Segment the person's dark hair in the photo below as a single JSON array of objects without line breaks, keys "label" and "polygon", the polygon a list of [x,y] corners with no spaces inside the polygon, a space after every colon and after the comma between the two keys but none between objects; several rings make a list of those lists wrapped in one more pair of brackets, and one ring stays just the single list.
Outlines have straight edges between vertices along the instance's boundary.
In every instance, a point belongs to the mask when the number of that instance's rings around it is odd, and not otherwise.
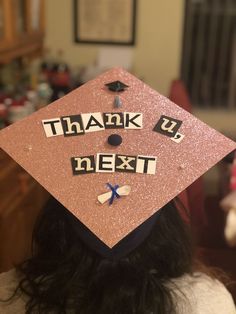
[{"label": "person's dark hair", "polygon": [[26,313],[55,313],[59,314],[71,312],[81,314],[157,314],[175,313],[174,293],[167,284],[173,279],[192,272],[193,263],[191,238],[188,228],[181,218],[176,207],[175,202],[171,201],[158,212],[158,217],[150,234],[141,245],[124,257],[117,260],[110,260],[101,256],[83,243],[76,229],[76,219],[71,213],[61,206],[57,208],[48,208],[41,213],[33,235],[33,256],[18,267],[19,273],[23,276],[17,289],[29,297],[26,306]]}]

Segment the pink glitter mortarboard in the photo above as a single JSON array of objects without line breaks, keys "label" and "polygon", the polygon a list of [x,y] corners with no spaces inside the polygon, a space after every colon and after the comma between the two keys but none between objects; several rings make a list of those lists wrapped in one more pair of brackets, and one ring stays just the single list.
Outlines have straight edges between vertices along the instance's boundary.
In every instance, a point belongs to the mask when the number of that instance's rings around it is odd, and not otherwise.
[{"label": "pink glitter mortarboard", "polygon": [[[173,103],[127,72],[119,68],[114,68],[30,116],[6,128],[0,132],[0,147],[4,150],[98,237],[108,246],[112,247],[187,187],[226,155],[236,148],[236,143],[225,137]],[[114,199],[111,205],[111,197],[103,204],[98,203],[98,196],[112,190],[106,186],[108,182],[114,189],[113,193]],[[114,191],[118,191],[116,185],[120,187],[128,185],[131,189],[129,195],[118,198]],[[68,121],[82,124],[86,133],[74,134],[79,131],[74,127],[69,131]],[[122,123],[118,120],[111,119],[109,126],[107,113],[118,113],[122,113]],[[79,164],[76,158],[88,156],[92,157],[90,167],[86,160]],[[119,135],[109,139],[121,145],[114,146],[108,143],[108,137],[113,134]],[[155,161],[141,158],[137,156],[157,157]],[[125,156],[134,156],[131,162],[125,165],[123,161],[129,161]],[[123,82],[126,86],[118,82],[109,87],[105,84],[117,81]],[[81,169],[87,168],[91,171],[85,174]],[[112,172],[97,172],[101,170],[108,170],[112,167]],[[117,121],[116,127],[110,128],[114,121]],[[104,162],[101,166],[98,161],[99,157]],[[91,120],[91,115],[82,114],[96,113]],[[96,155],[100,153],[109,155]]]}]

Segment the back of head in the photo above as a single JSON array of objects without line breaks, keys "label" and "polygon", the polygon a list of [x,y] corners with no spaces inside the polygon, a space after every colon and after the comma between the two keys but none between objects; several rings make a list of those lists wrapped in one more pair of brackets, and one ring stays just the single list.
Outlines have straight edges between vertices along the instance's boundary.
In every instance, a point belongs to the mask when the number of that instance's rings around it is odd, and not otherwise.
[{"label": "back of head", "polygon": [[89,314],[96,314],[169,313],[175,313],[173,298],[173,292],[166,285],[170,280],[190,272],[192,268],[192,255],[191,242],[187,226],[183,223],[173,200],[156,213],[155,222],[150,233],[144,241],[132,251],[125,255],[115,259],[102,256],[88,245],[85,239],[81,239],[81,225],[75,217],[56,201],[49,203],[40,216],[33,235],[33,256],[18,268],[23,277],[20,283],[19,289],[29,296],[26,313],[65,313],[70,309],[72,313]]}]

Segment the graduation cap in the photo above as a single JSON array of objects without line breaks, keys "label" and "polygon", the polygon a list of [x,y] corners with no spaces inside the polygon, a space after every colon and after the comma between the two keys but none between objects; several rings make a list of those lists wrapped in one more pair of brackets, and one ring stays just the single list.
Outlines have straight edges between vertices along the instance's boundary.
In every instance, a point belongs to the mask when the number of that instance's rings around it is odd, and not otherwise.
[{"label": "graduation cap", "polygon": [[[4,150],[47,190],[107,247],[111,248],[155,214],[161,208],[226,155],[236,148],[236,144],[172,102],[121,68],[115,68],[92,80],[67,95],[28,117],[0,131],[0,147]],[[113,91],[125,91],[120,94],[122,106],[115,108],[113,104],[116,95]],[[111,82],[121,82],[118,89],[110,86]]]}]

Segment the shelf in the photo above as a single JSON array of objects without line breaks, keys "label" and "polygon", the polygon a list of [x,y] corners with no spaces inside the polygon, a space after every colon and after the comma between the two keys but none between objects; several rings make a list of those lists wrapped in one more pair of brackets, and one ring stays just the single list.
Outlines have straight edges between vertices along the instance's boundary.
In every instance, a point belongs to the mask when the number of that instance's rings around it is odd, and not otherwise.
[{"label": "shelf", "polygon": [[[0,28],[1,32],[0,43],[0,64],[6,64],[19,57],[31,57],[41,54],[43,46],[44,30],[45,21],[44,12],[44,0],[37,0],[36,9],[34,6],[33,1],[17,2],[14,0],[0,0],[0,6],[2,18]],[[20,7],[15,4],[23,5]]]},{"label": "shelf", "polygon": [[31,42],[27,44],[20,46],[19,46],[12,48],[12,47],[3,51],[0,51],[0,63],[3,64],[7,64],[13,60],[13,59],[24,56],[32,56],[41,55],[42,53],[43,45],[43,41],[42,39],[37,42]]}]

